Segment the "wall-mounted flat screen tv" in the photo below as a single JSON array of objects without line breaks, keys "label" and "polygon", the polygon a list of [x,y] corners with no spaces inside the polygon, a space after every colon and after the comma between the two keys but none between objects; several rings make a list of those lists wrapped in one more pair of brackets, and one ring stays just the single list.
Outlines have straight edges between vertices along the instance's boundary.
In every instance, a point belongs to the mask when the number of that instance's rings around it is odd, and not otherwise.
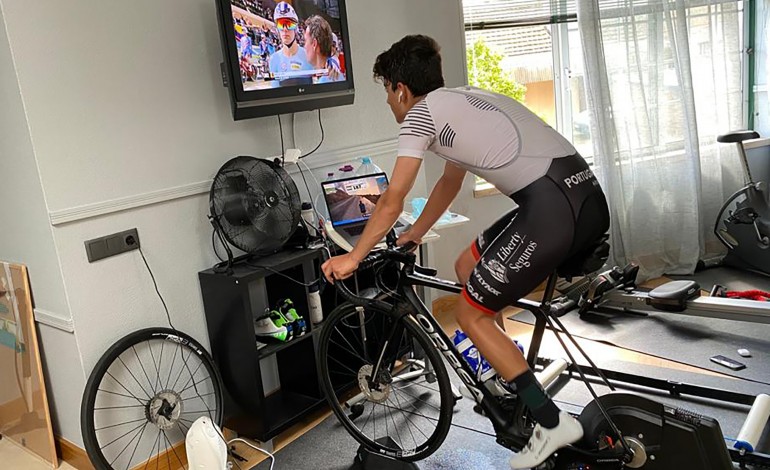
[{"label": "wall-mounted flat screen tv", "polygon": [[222,66],[223,78],[228,88],[235,120],[316,109],[354,103],[354,88],[345,0],[297,0],[285,1],[263,0],[217,0],[218,17],[224,56]]}]

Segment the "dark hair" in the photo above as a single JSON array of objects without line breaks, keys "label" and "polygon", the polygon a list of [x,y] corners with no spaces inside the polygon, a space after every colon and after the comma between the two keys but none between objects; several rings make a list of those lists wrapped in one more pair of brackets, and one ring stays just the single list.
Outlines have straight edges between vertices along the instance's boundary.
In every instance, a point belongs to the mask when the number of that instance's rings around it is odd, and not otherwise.
[{"label": "dark hair", "polygon": [[318,43],[321,55],[322,55],[328,58],[332,53],[332,29],[328,22],[323,18],[317,15],[313,15],[305,21],[305,25],[311,35]]},{"label": "dark hair", "polygon": [[415,96],[423,96],[436,89],[444,86],[441,62],[440,47],[434,39],[423,35],[411,35],[403,38],[394,44],[386,51],[380,54],[376,59],[373,69],[374,79],[389,84],[394,91],[399,82],[407,86]]}]

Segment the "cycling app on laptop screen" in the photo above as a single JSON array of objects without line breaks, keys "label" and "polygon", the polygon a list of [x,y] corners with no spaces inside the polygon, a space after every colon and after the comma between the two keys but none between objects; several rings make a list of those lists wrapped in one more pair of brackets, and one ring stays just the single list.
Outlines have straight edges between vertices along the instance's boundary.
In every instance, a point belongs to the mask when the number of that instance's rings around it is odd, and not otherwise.
[{"label": "cycling app on laptop screen", "polygon": [[371,217],[377,202],[388,186],[388,180],[384,174],[380,174],[335,182],[324,183],[324,191],[326,200],[333,226],[339,226],[364,221]]}]

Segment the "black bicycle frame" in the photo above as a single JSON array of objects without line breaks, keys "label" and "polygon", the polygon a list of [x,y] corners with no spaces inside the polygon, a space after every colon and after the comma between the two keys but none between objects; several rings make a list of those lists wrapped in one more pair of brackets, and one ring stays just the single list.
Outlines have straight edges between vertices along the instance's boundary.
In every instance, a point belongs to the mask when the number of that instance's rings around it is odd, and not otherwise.
[{"label": "black bicycle frame", "polygon": [[[400,285],[397,290],[413,308],[412,315],[420,327],[431,339],[433,343],[468,389],[491,422],[499,437],[502,433],[521,449],[526,443],[526,438],[522,437],[513,420],[513,416],[505,412],[495,396],[484,386],[448,336],[413,289],[418,286],[433,288],[447,292],[461,293],[463,286],[458,283],[402,269],[400,276]],[[522,299],[513,303],[513,306],[529,310],[536,314],[539,321],[543,306],[540,302]],[[543,324],[539,336],[536,328],[535,336],[528,357],[529,367],[534,367],[542,335]],[[554,291],[551,286],[545,293]],[[549,286],[556,282],[549,279]]]}]

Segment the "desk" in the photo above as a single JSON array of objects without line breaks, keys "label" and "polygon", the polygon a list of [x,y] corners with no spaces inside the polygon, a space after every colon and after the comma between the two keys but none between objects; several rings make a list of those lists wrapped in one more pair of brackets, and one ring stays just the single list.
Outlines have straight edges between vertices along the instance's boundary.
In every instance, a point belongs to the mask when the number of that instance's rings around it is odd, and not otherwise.
[{"label": "desk", "polygon": [[[470,221],[468,217],[458,214],[450,213],[450,217],[448,221],[443,221],[441,220],[435,224],[431,229],[435,231],[439,231],[443,229],[461,225]],[[414,218],[411,213],[403,212],[401,218],[412,225],[416,220],[415,216]]]}]

